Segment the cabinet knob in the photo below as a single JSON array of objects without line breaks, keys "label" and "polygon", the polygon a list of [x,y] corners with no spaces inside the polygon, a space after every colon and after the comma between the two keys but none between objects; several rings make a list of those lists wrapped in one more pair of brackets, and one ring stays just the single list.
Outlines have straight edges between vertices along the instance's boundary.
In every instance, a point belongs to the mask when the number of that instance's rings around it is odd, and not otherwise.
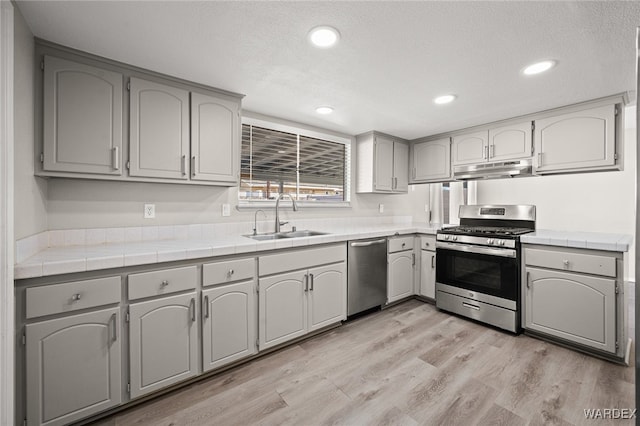
[{"label": "cabinet knob", "polygon": [[81,294],[79,293],[75,293],[77,294],[73,294],[71,298],[73,302],[74,301],[79,301],[81,298]]},{"label": "cabinet knob", "polygon": [[228,276],[232,276],[235,272],[234,269],[230,269],[228,272]]},{"label": "cabinet knob", "polygon": [[567,259],[563,260],[563,263],[565,267],[568,267],[569,265],[569,260],[565,260]]},{"label": "cabinet knob", "polygon": [[161,283],[161,287],[165,287],[169,285],[169,281],[167,280],[163,280]]}]

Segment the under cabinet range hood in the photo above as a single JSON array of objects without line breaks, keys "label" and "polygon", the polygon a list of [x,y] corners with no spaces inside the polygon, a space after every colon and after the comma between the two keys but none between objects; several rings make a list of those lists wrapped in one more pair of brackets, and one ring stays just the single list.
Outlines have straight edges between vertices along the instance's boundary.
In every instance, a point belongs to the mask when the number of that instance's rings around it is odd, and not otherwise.
[{"label": "under cabinet range hood", "polygon": [[454,167],[454,179],[459,180],[467,180],[490,179],[506,178],[533,176],[532,167],[532,159],[523,159],[521,160],[515,160],[500,162],[487,163],[459,166]]}]

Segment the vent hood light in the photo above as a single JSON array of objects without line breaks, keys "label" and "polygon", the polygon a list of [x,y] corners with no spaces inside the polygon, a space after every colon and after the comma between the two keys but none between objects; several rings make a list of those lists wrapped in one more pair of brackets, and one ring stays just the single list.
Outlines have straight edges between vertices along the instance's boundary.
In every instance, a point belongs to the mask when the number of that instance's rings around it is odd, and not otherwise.
[{"label": "vent hood light", "polygon": [[316,108],[316,112],[319,114],[325,115],[330,114],[333,112],[333,108],[329,106],[320,106]]},{"label": "vent hood light", "polygon": [[549,60],[539,62],[535,63],[528,66],[523,69],[522,73],[526,75],[533,75],[541,73],[546,71],[550,69],[555,66],[556,62],[557,61]]},{"label": "vent hood light", "polygon": [[312,29],[309,33],[309,39],[312,44],[317,47],[323,48],[327,48],[332,46],[336,44],[339,40],[340,36],[339,32],[334,28],[329,26],[319,26]]},{"label": "vent hood light", "polygon": [[437,97],[434,99],[434,103],[439,104],[446,104],[451,102],[456,99],[456,96],[454,95],[445,95]]}]

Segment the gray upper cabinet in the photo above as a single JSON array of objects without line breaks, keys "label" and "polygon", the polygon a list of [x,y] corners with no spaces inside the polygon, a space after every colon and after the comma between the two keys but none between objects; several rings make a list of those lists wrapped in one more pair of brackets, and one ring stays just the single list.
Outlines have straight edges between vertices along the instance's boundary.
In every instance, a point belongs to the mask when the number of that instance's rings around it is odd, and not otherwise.
[{"label": "gray upper cabinet", "polygon": [[451,146],[450,137],[436,140],[423,142],[413,143],[410,150],[411,178],[410,182],[415,183],[445,181],[451,179]]},{"label": "gray upper cabinet", "polygon": [[356,137],[357,151],[357,169],[356,188],[358,193],[404,193],[408,192],[409,147],[406,141],[376,132],[370,132]]},{"label": "gray upper cabinet", "polygon": [[454,166],[492,162],[497,162],[532,157],[532,124],[530,120],[466,134],[453,137],[452,148],[452,162]]},{"label": "gray upper cabinet", "polygon": [[503,127],[489,129],[488,150],[488,161],[504,161],[531,157],[532,153],[532,121],[526,121],[524,122],[511,124]]},{"label": "gray upper cabinet", "polygon": [[131,77],[130,82],[130,176],[187,180],[189,176],[189,93],[182,89],[158,83]]},{"label": "gray upper cabinet", "polygon": [[55,57],[44,56],[43,109],[43,131],[42,168],[45,175],[47,171],[91,174],[122,175],[122,158],[123,78],[122,74],[105,70]]},{"label": "gray upper cabinet", "polygon": [[486,161],[488,154],[488,133],[486,130],[462,135],[454,136],[452,139],[452,164],[457,165],[474,164]]},{"label": "gray upper cabinet", "polygon": [[240,151],[240,103],[236,100],[228,100],[196,93],[191,93],[191,180],[199,180],[221,182],[227,182],[231,184],[237,184],[239,179]]},{"label": "gray upper cabinet", "polygon": [[598,107],[550,117],[535,121],[535,172],[539,174],[599,169],[607,169],[616,168],[616,105],[606,105]]}]

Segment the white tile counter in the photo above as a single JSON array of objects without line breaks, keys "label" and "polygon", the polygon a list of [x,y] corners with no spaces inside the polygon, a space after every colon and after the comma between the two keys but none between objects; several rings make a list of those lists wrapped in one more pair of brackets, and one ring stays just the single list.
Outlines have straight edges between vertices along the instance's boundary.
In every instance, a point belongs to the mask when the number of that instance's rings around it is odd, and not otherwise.
[{"label": "white tile counter", "polygon": [[[85,231],[79,231],[77,240],[69,243],[74,245],[62,245],[45,248],[17,263],[14,270],[15,279],[21,279],[147,264],[237,254],[259,252],[269,250],[338,242],[359,239],[391,236],[395,234],[411,234],[415,233],[436,234],[436,228],[432,228],[425,224],[407,223],[397,224],[389,223],[377,225],[372,224],[341,226],[320,226],[307,228],[329,234],[316,236],[265,241],[256,241],[243,235],[251,232],[238,233],[234,235],[223,235],[216,237],[204,229],[197,235],[189,232],[185,239],[171,239],[131,241],[121,240],[95,244],[96,238],[81,238],[79,234]],[[49,231],[57,239],[65,238],[58,231]],[[96,234],[96,230],[87,230],[91,235]],[[69,232],[65,235],[73,235],[73,231]]]},{"label": "white tile counter", "polygon": [[560,231],[539,229],[534,232],[521,236],[521,243],[548,245],[553,246],[580,248],[621,252],[627,252],[633,241],[633,237],[623,234],[596,233],[594,232],[580,232]]}]

